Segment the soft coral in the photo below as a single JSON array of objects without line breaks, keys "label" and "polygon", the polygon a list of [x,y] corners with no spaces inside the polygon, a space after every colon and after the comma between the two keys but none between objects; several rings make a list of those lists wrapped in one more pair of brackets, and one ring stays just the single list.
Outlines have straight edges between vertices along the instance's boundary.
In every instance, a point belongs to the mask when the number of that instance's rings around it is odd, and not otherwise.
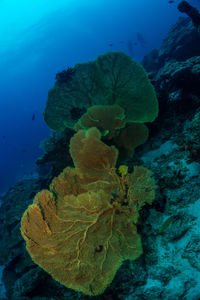
[{"label": "soft coral", "polygon": [[118,152],[116,148],[107,146],[100,139],[102,134],[95,128],[91,128],[87,131],[80,130],[71,140],[70,152],[74,162],[75,168],[67,168],[50,184],[50,191],[44,190],[37,194],[32,205],[25,211],[21,221],[21,231],[26,243],[27,249],[33,260],[51,275],[55,279],[66,286],[89,295],[96,295],[101,294],[113,279],[117,270],[125,259],[135,259],[142,254],[141,239],[137,232],[138,212],[145,203],[151,204],[155,195],[155,183],[151,176],[152,172],[143,167],[135,167],[133,173],[121,177],[117,175],[115,168]]}]

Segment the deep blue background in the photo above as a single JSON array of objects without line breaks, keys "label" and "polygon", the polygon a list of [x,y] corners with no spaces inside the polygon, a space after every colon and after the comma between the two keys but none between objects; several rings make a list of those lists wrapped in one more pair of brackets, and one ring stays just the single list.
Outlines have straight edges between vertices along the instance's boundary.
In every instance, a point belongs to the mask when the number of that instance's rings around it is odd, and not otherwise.
[{"label": "deep blue background", "polygon": [[[2,0],[0,4],[0,18],[1,22],[0,35],[0,193],[5,192],[9,186],[27,174],[34,171],[34,162],[43,152],[39,147],[41,140],[48,136],[50,132],[43,120],[42,114],[47,97],[47,93],[54,83],[55,74],[67,67],[72,66],[76,63],[95,59],[97,55],[113,50],[122,50],[131,55],[135,59],[140,61],[144,55],[154,48],[159,48],[162,40],[166,35],[171,25],[176,22],[177,18],[181,15],[176,8],[179,1],[169,5],[168,0],[73,0],[64,1],[30,0]],[[137,43],[137,32],[142,34],[145,43]],[[199,9],[200,5],[199,0],[188,1]],[[133,47],[131,54],[128,45],[131,41]],[[35,113],[35,121],[31,120]]]}]

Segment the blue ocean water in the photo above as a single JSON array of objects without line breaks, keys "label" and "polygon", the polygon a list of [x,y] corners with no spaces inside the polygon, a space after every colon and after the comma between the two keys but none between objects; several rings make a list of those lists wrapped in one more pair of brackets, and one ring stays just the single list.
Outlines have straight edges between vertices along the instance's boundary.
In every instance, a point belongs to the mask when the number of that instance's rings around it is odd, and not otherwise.
[{"label": "blue ocean water", "polygon": [[[0,193],[4,192],[14,183],[27,174],[35,173],[35,160],[43,153],[39,146],[41,141],[49,135],[50,131],[44,121],[42,115],[47,97],[48,90],[53,86],[56,73],[79,62],[84,62],[95,59],[97,55],[110,51],[121,50],[132,56],[136,61],[141,61],[144,55],[154,48],[159,48],[171,25],[175,23],[180,14],[177,8],[178,1],[171,3],[167,0],[94,0],[70,0],[66,1],[60,0],[56,1],[46,0],[17,0],[0,0],[0,18],[1,22],[0,35]],[[200,0],[190,0],[191,4],[199,8]]]}]

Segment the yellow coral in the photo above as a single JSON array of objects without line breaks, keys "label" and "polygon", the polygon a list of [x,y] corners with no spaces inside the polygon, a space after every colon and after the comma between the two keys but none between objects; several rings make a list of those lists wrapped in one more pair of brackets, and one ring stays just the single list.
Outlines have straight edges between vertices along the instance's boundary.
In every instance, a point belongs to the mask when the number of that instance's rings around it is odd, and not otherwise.
[{"label": "yellow coral", "polygon": [[115,147],[109,147],[102,142],[100,133],[96,128],[92,128],[87,131],[80,130],[70,141],[70,152],[74,161],[75,168],[67,168],[50,184],[50,191],[44,190],[37,194],[32,205],[25,211],[21,221],[21,232],[26,242],[26,247],[34,262],[44,269],[56,280],[68,287],[89,295],[96,295],[101,294],[113,279],[117,270],[125,259],[135,259],[142,254],[141,240],[136,227],[139,209],[146,203],[153,202],[155,190],[155,184],[150,171],[142,167],[135,167],[133,173],[123,177],[117,176],[115,168],[118,152]]},{"label": "yellow coral", "polygon": [[120,165],[118,169],[119,174],[123,177],[127,175],[128,173],[128,166],[126,165]]}]

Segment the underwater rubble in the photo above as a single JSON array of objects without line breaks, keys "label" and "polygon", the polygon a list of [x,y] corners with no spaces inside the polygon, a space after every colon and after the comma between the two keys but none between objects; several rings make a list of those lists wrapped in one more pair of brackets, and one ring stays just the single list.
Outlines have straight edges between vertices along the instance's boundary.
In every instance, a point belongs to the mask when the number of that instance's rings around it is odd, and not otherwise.
[{"label": "underwater rubble", "polygon": [[0,217],[0,264],[4,266],[2,278],[7,293],[0,299],[21,300],[32,300],[93,299],[117,299],[136,300],[179,299],[194,300],[200,298],[200,180],[200,52],[200,36],[188,18],[180,18],[170,31],[163,43],[160,50],[155,50],[144,58],[143,65],[149,73],[149,77],[155,88],[159,102],[159,116],[149,127],[150,135],[148,141],[136,150],[134,159],[126,161],[131,165],[135,160],[146,167],[152,170],[158,187],[155,199],[151,207],[144,207],[141,211],[141,218],[138,231],[142,238],[143,249],[144,253],[136,261],[126,261],[118,271],[112,283],[101,296],[90,297],[66,288],[55,281],[45,272],[32,261],[25,249],[25,244],[20,233],[20,219],[27,206],[31,204],[36,193],[42,189],[47,188],[51,179],[63,169],[63,157],[65,165],[71,164],[70,158],[63,155],[71,135],[70,131],[52,134],[51,138],[42,143],[46,154],[36,162],[39,166],[47,163],[52,166],[50,172],[35,179],[25,180],[16,184],[1,198]]}]

